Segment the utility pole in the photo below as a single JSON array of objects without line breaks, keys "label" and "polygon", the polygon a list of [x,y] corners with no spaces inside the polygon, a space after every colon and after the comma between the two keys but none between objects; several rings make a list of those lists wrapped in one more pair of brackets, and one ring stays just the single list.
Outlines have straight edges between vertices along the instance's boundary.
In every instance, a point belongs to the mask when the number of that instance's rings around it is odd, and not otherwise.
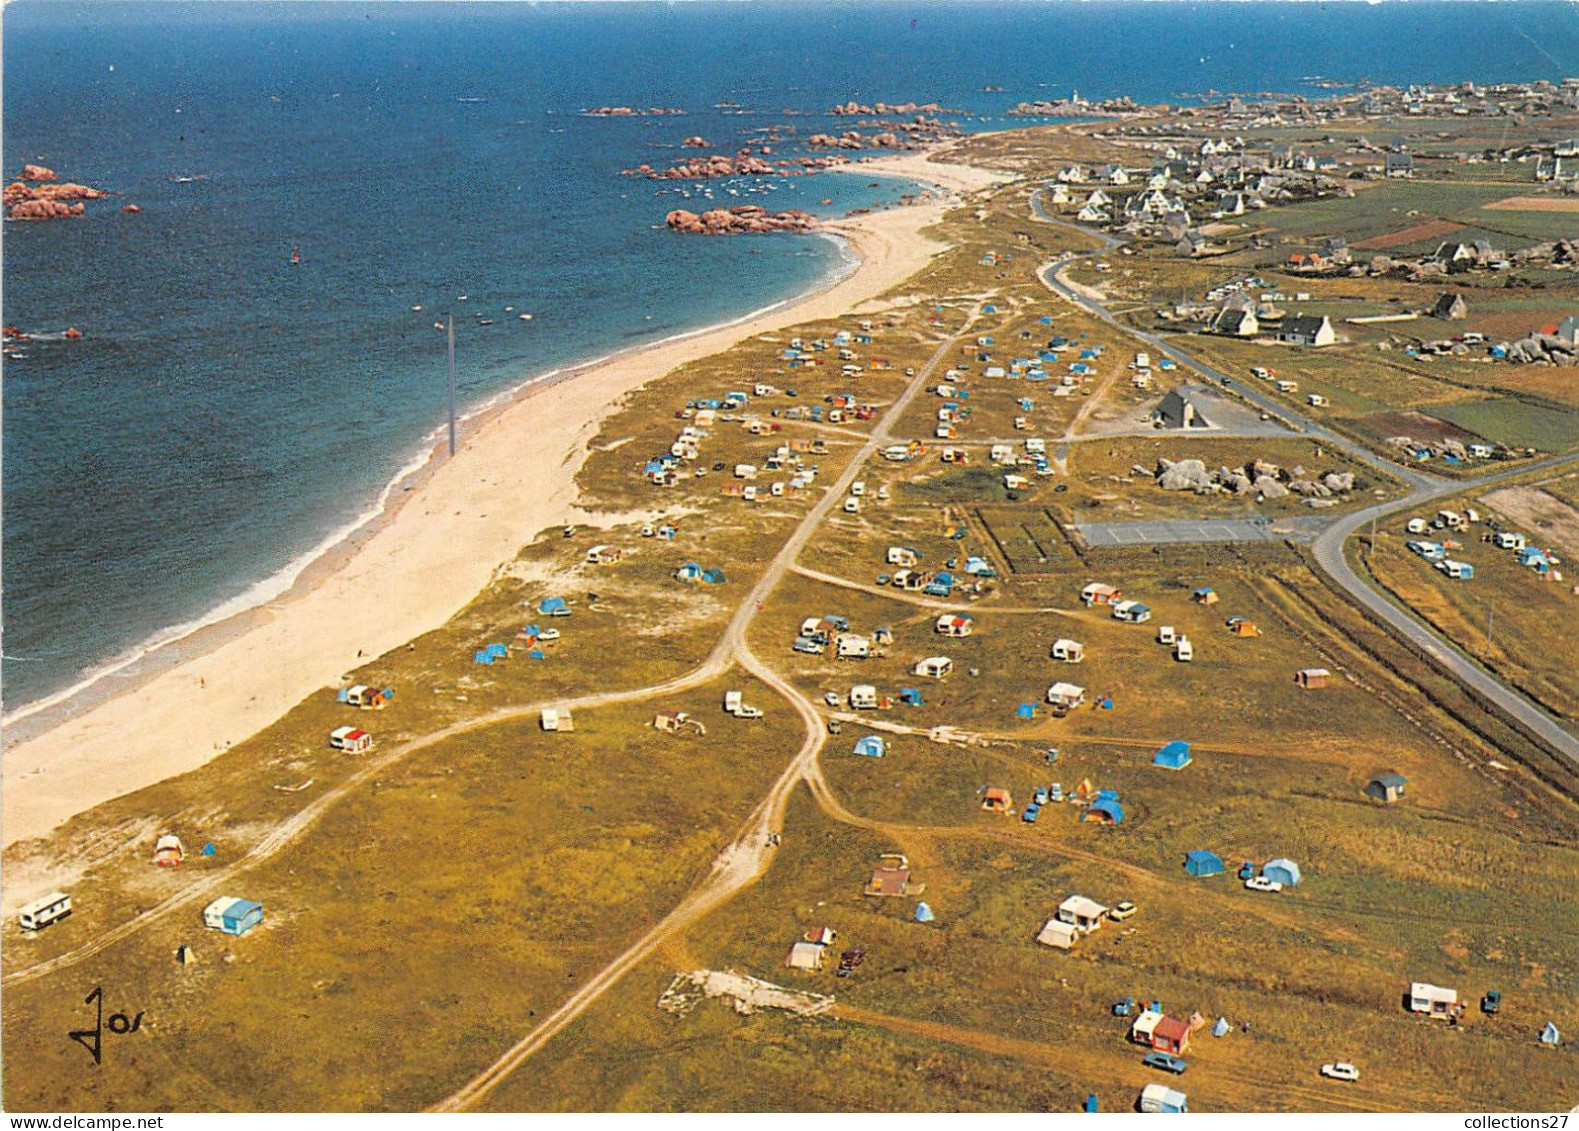
[{"label": "utility pole", "polygon": [[452,458],[456,452],[457,434],[455,403],[456,374],[455,367],[455,342],[453,316],[449,315],[447,319],[447,335],[448,343],[447,362],[448,380],[449,454]]}]

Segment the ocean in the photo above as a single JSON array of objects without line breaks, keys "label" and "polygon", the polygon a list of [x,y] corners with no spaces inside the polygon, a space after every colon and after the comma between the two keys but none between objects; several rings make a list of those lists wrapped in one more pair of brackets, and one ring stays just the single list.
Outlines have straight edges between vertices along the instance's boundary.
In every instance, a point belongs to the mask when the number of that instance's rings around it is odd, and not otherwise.
[{"label": "ocean", "polygon": [[[4,167],[13,176],[26,161],[119,195],[75,221],[5,225],[3,321],[30,331],[83,330],[81,341],[36,343],[3,367],[4,653],[0,695],[8,712],[59,694],[154,643],[279,593],[302,566],[376,511],[383,493],[424,454],[445,414],[445,341],[434,320],[455,315],[461,407],[471,410],[526,380],[618,350],[747,314],[818,285],[848,265],[832,240],[802,236],[684,238],[661,228],[668,209],[745,202],[831,214],[892,202],[916,186],[854,174],[712,182],[714,200],[685,199],[620,169],[681,159],[683,137],[701,134],[726,154],[774,125],[837,133],[827,108],[842,101],[941,102],[968,132],[1024,124],[1001,113],[1016,102],[1069,94],[1157,101],[1206,90],[1322,93],[1313,80],[1404,82],[1558,79],[1579,60],[1579,8],[1567,3],[1240,3],[116,4],[17,0],[4,10]],[[685,116],[587,117],[579,111],[603,105],[683,108]]]}]

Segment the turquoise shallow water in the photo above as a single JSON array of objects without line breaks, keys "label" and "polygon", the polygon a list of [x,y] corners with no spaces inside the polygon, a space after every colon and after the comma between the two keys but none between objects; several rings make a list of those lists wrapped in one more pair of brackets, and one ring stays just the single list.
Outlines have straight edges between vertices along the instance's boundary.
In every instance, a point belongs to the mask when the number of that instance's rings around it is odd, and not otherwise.
[{"label": "turquoise shallow water", "polygon": [[[518,5],[74,5],[22,1],[7,8],[4,46],[6,171],[31,160],[124,195],[78,222],[6,226],[4,321],[30,330],[82,327],[85,341],[36,347],[4,371],[4,697],[7,710],[61,689],[164,632],[257,597],[369,508],[443,418],[444,355],[434,315],[457,313],[461,397],[472,406],[537,373],[749,312],[814,285],[840,264],[832,244],[817,238],[687,239],[652,227],[683,201],[619,169],[676,158],[682,137],[699,133],[727,151],[773,123],[811,132],[838,124],[822,111],[843,100],[937,101],[962,111],[965,129],[1003,129],[1002,109],[1018,100],[1080,92],[1157,100],[1199,89],[1300,89],[1302,76],[1401,81],[1561,77],[1561,60],[1579,58],[1579,17],[1569,4],[1414,4]],[[733,185],[767,206],[834,212],[894,199],[906,186],[853,175]],[[590,119],[577,111],[602,104],[684,107],[686,117]],[[1491,25],[1504,28],[1494,59],[1481,50]]]}]

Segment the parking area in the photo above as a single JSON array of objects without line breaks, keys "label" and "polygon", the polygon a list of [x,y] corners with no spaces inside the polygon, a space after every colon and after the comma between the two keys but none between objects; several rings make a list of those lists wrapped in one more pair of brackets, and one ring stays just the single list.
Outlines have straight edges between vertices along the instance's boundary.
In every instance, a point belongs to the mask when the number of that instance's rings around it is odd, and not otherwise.
[{"label": "parking area", "polygon": [[1100,524],[1082,524],[1075,527],[1091,547],[1192,543],[1279,542],[1286,540],[1307,541],[1334,520],[1326,515],[1293,518],[1161,521],[1140,521]]}]

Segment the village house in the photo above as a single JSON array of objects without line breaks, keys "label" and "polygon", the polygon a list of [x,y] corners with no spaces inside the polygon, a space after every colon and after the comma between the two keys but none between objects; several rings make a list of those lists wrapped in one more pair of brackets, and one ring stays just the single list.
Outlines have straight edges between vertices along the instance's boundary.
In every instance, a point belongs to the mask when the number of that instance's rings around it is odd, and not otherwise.
[{"label": "village house", "polygon": [[1294,344],[1317,347],[1333,344],[1337,339],[1335,330],[1328,316],[1298,316],[1285,320],[1275,333],[1275,340]]},{"label": "village house", "polygon": [[1179,389],[1173,389],[1166,395],[1151,415],[1151,421],[1157,428],[1172,429],[1203,429],[1210,428],[1212,424],[1200,412],[1192,399]]},{"label": "village house", "polygon": [[1445,320],[1461,320],[1467,317],[1468,311],[1468,305],[1463,295],[1455,292],[1445,292],[1440,294],[1430,312],[1432,317]]},{"label": "village house", "polygon": [[1260,331],[1259,322],[1253,309],[1224,306],[1211,321],[1210,330],[1215,333],[1231,336],[1246,337],[1253,337]]}]

